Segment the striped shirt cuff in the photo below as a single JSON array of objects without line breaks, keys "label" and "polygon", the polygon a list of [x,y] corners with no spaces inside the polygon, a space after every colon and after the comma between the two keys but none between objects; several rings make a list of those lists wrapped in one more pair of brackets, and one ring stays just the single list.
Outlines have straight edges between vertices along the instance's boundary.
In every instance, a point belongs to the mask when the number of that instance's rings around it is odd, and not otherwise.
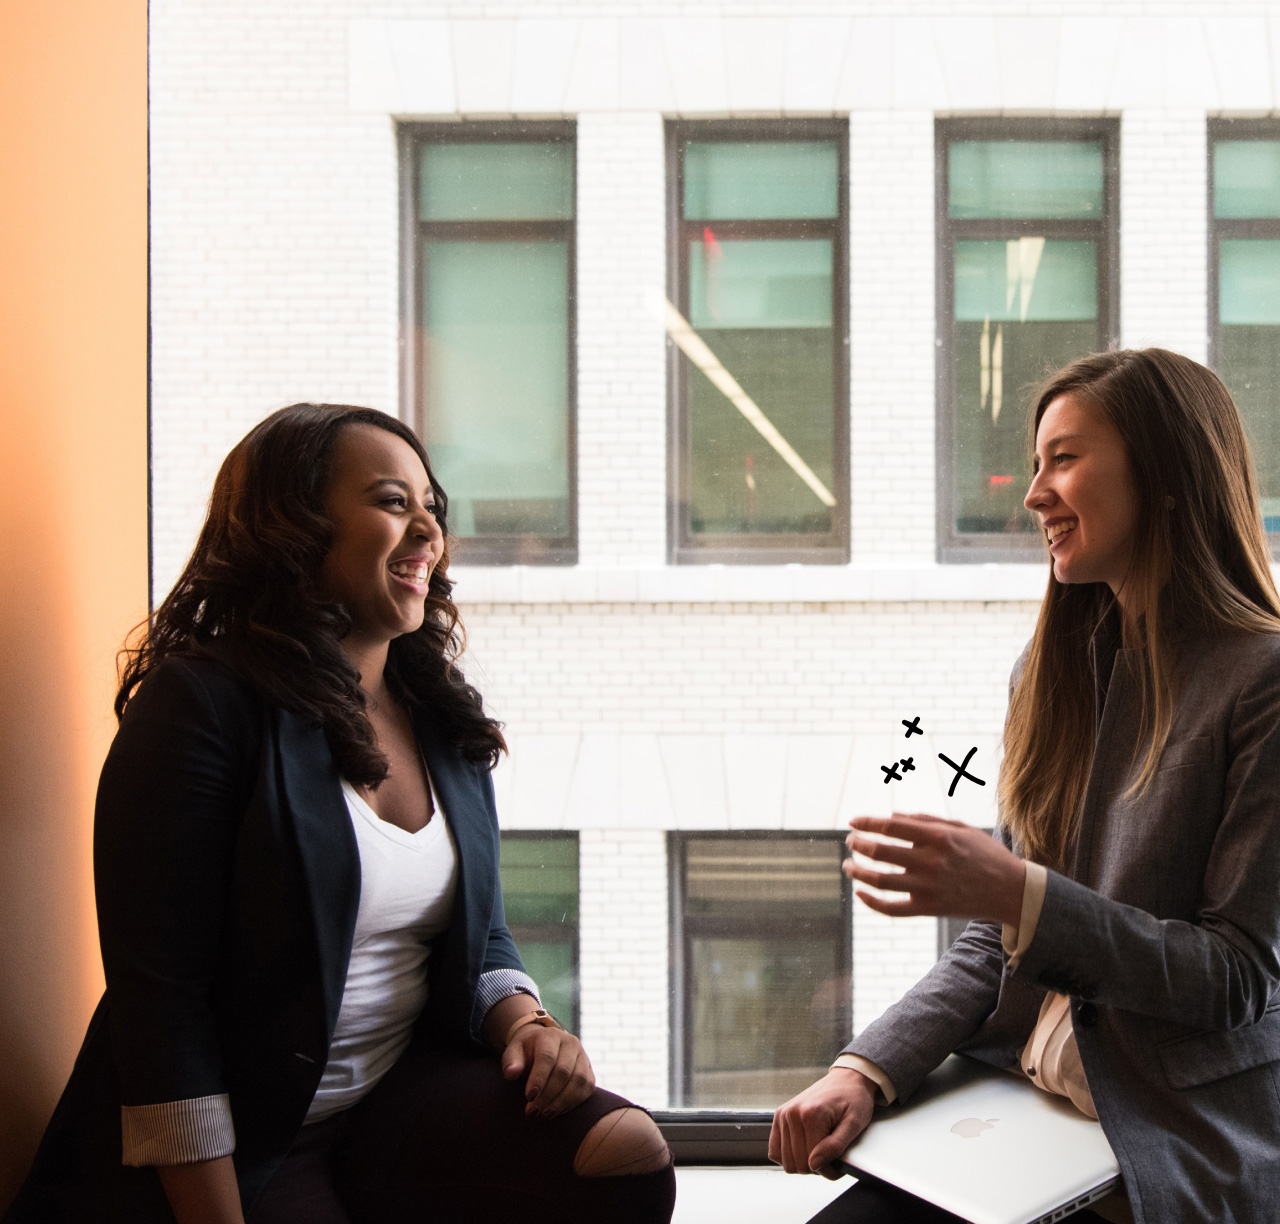
[{"label": "striped shirt cuff", "polygon": [[510,969],[497,969],[481,974],[478,983],[472,1015],[472,1030],[477,1033],[489,1009],[502,1000],[518,993],[530,994],[542,1006],[539,991],[535,982],[525,973]]},{"label": "striped shirt cuff", "polygon": [[231,1154],[235,1148],[234,1128],[228,1094],[221,1094],[164,1103],[122,1107],[123,1164],[132,1167],[183,1164],[215,1159]]}]

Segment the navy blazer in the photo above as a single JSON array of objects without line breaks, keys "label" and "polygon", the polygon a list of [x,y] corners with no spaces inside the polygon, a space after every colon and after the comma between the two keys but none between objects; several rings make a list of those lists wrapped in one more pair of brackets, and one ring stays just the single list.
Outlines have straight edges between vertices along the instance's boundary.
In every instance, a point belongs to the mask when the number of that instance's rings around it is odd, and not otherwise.
[{"label": "navy blazer", "polygon": [[[341,1003],[359,901],[359,857],[338,773],[319,725],[268,705],[221,663],[203,658],[170,658],[148,675],[129,704],[102,771],[97,800],[94,848],[99,927],[107,986],[28,1178],[4,1222],[57,1221],[173,1221],[155,1170],[122,1165],[121,1108],[228,1094],[236,1137],[234,1164],[246,1209],[279,1165],[299,1131],[322,1074]],[[479,1043],[476,991],[481,972],[523,968],[505,920],[498,875],[499,837],[490,771],[427,737],[419,720],[416,732],[457,846],[458,878],[452,923],[433,947],[428,963],[429,997],[414,1034],[466,1044]]]}]

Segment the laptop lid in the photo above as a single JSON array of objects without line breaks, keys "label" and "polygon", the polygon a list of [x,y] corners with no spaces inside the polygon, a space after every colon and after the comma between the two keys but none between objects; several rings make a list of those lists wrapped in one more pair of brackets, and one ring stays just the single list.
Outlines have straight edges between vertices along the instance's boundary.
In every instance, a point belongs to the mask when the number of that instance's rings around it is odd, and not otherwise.
[{"label": "laptop lid", "polygon": [[1067,1099],[1044,1092],[1020,1077],[954,1054],[929,1076],[908,1103],[877,1110],[874,1120],[841,1158],[852,1170],[876,1177],[976,1224],[1036,1224],[1058,1220],[1110,1192],[1119,1177],[1119,1166],[1099,1124],[1081,1115]]}]

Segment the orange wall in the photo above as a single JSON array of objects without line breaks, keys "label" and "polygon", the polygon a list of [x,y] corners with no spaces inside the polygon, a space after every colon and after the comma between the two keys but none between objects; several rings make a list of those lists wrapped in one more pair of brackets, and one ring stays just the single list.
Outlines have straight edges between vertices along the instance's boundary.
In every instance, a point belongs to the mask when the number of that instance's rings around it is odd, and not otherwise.
[{"label": "orange wall", "polygon": [[111,736],[114,653],[128,628],[145,615],[147,590],[146,467],[147,323],[146,0],[0,0],[0,1211],[16,1189],[67,1075],[102,984],[91,881],[92,802],[98,770]]}]

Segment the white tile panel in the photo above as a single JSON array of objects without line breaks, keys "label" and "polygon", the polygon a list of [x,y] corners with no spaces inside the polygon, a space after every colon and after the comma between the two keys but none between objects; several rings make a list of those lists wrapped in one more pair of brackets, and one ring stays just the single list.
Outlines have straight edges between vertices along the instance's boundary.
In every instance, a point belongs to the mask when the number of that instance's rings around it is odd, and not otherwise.
[{"label": "white tile panel", "polygon": [[894,21],[892,57],[893,70],[892,99],[895,108],[906,110],[921,109],[946,109],[952,104],[947,94],[946,83],[937,54],[933,21],[926,17],[899,17]]},{"label": "white tile panel", "polygon": [[783,827],[796,830],[837,828],[841,794],[852,746],[852,737],[845,735],[790,736],[787,755],[786,786]]},{"label": "white tile panel", "polygon": [[843,830],[855,816],[888,816],[893,810],[892,783],[886,784],[881,768],[899,760],[899,745],[905,741],[891,735],[863,733],[855,736],[842,785],[836,818],[837,827]]},{"label": "white tile panel", "polygon": [[1107,107],[1113,110],[1158,108],[1163,102],[1165,29],[1163,21],[1155,17],[1130,17],[1124,19],[1119,52],[1107,96]]},{"label": "white tile panel", "polygon": [[[1001,758],[999,736],[987,734],[970,736],[963,750],[973,745],[977,750],[968,770],[984,780],[985,786],[979,787],[965,778],[960,781],[953,796],[948,801],[948,813],[951,818],[981,828],[994,828],[997,816],[997,790],[999,767]],[[954,775],[952,770],[938,762],[944,771],[944,781],[948,784]],[[958,763],[964,758],[948,753]]]},{"label": "white tile panel", "polygon": [[1220,109],[1222,105],[1221,96],[1207,43],[1203,20],[1198,17],[1165,18],[1164,102],[1167,106],[1178,108],[1197,108],[1208,111]]},{"label": "white tile panel", "polygon": [[1048,110],[1053,107],[1056,94],[1056,80],[1058,49],[1060,41],[1059,19],[1055,17],[1020,17],[1004,16],[996,21],[999,50],[1001,89],[1004,110]]},{"label": "white tile panel", "polygon": [[619,736],[615,733],[586,733],[582,737],[566,802],[565,826],[571,828],[617,828],[620,823],[620,803]]},{"label": "white tile panel", "polygon": [[620,68],[619,107],[624,110],[675,111],[676,103],[663,45],[660,22],[654,18],[622,18],[620,25]]},{"label": "white tile panel", "polygon": [[508,827],[556,829],[564,827],[568,795],[574,772],[581,739],[581,735],[569,733],[532,734],[520,734],[513,745]]},{"label": "white tile panel", "polygon": [[723,25],[719,17],[662,18],[662,35],[667,64],[670,71],[678,110],[684,115],[722,114],[728,111],[730,105],[726,70]]},{"label": "white tile panel", "polygon": [[664,735],[658,740],[669,791],[675,811],[675,827],[681,829],[724,829],[728,827],[722,738],[716,735],[694,735],[684,736]]},{"label": "white tile panel", "polygon": [[[890,782],[893,811],[904,814],[925,814],[945,817],[949,814],[946,790],[955,773],[936,757],[939,751],[944,752],[959,764],[968,747],[957,749],[958,740],[946,737],[941,741],[929,734],[897,740],[897,767],[903,778]],[[901,764],[902,759],[910,760],[914,767],[907,771]],[[945,747],[937,747],[938,742],[945,742]]]},{"label": "white tile panel", "polygon": [[500,18],[484,19],[454,19],[451,24],[457,104],[459,111],[465,114],[501,114],[510,112],[515,43],[515,20]]},{"label": "white tile panel", "polygon": [[510,98],[511,110],[518,114],[557,114],[563,111],[570,69],[577,40],[579,22],[572,19],[550,18],[518,18],[515,24],[515,41]]},{"label": "white tile panel", "polygon": [[1280,12],[1271,12],[1267,17],[1268,45],[1271,75],[1272,93],[1273,98],[1280,99]]},{"label": "white tile panel", "polygon": [[656,734],[626,734],[619,737],[618,748],[619,823],[624,828],[647,829],[651,828],[664,829],[675,827],[675,813]]},{"label": "white tile panel", "polygon": [[564,100],[564,110],[569,113],[613,110],[617,106],[619,78],[618,21],[614,18],[584,18],[580,24]]},{"label": "white tile panel", "polygon": [[842,71],[837,82],[835,104],[837,109],[888,109],[891,103],[892,81],[893,21],[884,17],[854,17]]},{"label": "white tile panel", "polygon": [[786,59],[787,22],[781,18],[738,18],[723,22],[724,51],[729,107],[734,112],[777,112],[782,109]]},{"label": "white tile panel", "polygon": [[1102,112],[1108,105],[1111,83],[1116,71],[1123,23],[1114,18],[1063,16],[1059,28],[1058,64],[1056,74],[1055,106],[1062,111]]},{"label": "white tile panel", "polygon": [[788,737],[784,735],[747,735],[724,736],[724,766],[729,829],[776,829],[784,827],[783,819],[788,763]]},{"label": "white tile panel", "polygon": [[820,17],[797,16],[788,19],[786,38],[786,65],[783,89],[782,104],[786,110],[796,112],[826,112],[836,109],[836,90],[845,60],[853,23],[849,17]]},{"label": "white tile panel", "polygon": [[386,23],[387,33],[399,80],[400,113],[415,115],[453,114],[457,108],[453,59],[449,22],[441,20],[393,20]]},{"label": "white tile panel", "polygon": [[949,16],[935,18],[934,23],[939,58],[945,76],[950,107],[956,110],[993,110],[1000,107],[1002,96],[996,19],[984,16]]},{"label": "white tile panel", "polygon": [[1270,111],[1274,103],[1267,20],[1263,17],[1212,16],[1204,19],[1207,41],[1214,64],[1224,109],[1231,111]]}]

